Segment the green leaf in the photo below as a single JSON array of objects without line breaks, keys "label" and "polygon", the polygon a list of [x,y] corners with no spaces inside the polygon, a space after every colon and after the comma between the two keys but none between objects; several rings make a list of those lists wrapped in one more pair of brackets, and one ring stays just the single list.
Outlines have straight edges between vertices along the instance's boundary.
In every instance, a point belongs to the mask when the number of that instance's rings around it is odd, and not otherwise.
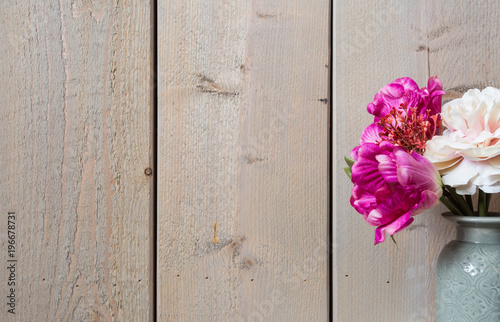
[{"label": "green leaf", "polygon": [[397,245],[397,243],[393,235],[389,235],[392,240],[394,243],[395,244]]},{"label": "green leaf", "polygon": [[352,180],[352,172],[351,168],[347,167],[345,167],[344,170],[350,179]]},{"label": "green leaf", "polygon": [[352,167],[356,161],[346,156],[344,156],[344,160],[345,160],[349,167],[349,168],[353,168]]},{"label": "green leaf", "polygon": [[348,166],[349,167],[345,167],[344,170],[350,179],[352,180],[352,166],[354,165],[355,161],[355,160],[348,158],[350,157],[344,156],[344,160],[345,160]]}]

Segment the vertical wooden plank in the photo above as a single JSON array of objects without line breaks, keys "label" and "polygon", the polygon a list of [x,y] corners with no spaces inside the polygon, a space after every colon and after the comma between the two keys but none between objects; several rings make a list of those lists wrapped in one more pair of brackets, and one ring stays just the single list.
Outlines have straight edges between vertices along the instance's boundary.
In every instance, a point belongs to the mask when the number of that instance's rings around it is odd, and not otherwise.
[{"label": "vertical wooden plank", "polygon": [[149,244],[150,178],[143,173],[149,165],[150,141],[150,5],[143,1],[9,1],[0,7],[0,107],[1,130],[0,181],[0,257],[2,268],[7,266],[7,211],[16,213],[15,289],[16,305],[15,316],[7,312],[6,300],[9,293],[7,269],[0,272],[0,321],[147,321],[149,317]]},{"label": "vertical wooden plank", "polygon": [[[397,78],[407,76],[416,80],[420,86],[426,85],[429,76],[428,26],[427,9],[425,3],[392,1],[374,1],[346,2],[338,1],[335,5],[335,52],[334,111],[336,119],[334,130],[334,146],[336,165],[333,198],[336,203],[334,210],[335,257],[334,262],[335,279],[334,286],[335,290],[334,307],[337,321],[434,321],[434,273],[438,253],[447,240],[453,236],[452,229],[438,215],[445,209],[440,206],[417,216],[412,226],[396,235],[398,246],[389,241],[374,247],[374,228],[365,223],[364,218],[349,205],[352,184],[343,171],[344,164],[343,156],[348,155],[351,149],[357,145],[363,129],[373,121],[373,117],[366,112],[366,107],[373,99],[374,94],[383,86]],[[432,73],[441,77],[444,71],[433,68]],[[441,18],[442,12],[435,12]]]},{"label": "vertical wooden plank", "polygon": [[329,52],[328,45],[329,1],[241,1],[229,0],[213,2],[191,0],[162,2],[159,7],[159,137],[158,318],[162,321],[326,321],[328,316],[327,246],[328,188],[328,65]]},{"label": "vertical wooden plank", "polygon": [[[349,205],[350,190],[351,184],[343,172],[342,156],[347,154],[356,145],[362,130],[371,120],[365,108],[380,87],[398,77],[411,76],[423,86],[430,75],[439,75],[447,92],[444,101],[459,97],[470,88],[483,88],[489,85],[500,87],[498,60],[500,14],[498,1],[467,2],[462,0],[451,7],[448,2],[437,0],[428,0],[421,3],[404,4],[396,1],[383,2],[344,3],[339,1],[335,5],[335,81],[333,85],[335,122],[333,147],[336,154],[335,188],[332,196],[338,203],[334,209],[335,249],[334,269],[336,277],[334,304],[335,314],[339,321],[434,321],[434,276],[437,257],[444,244],[454,237],[454,228],[439,217],[445,208],[441,206],[417,216],[411,227],[397,235],[398,247],[389,242],[372,247],[373,231]],[[492,209],[499,209],[498,198]]]}]

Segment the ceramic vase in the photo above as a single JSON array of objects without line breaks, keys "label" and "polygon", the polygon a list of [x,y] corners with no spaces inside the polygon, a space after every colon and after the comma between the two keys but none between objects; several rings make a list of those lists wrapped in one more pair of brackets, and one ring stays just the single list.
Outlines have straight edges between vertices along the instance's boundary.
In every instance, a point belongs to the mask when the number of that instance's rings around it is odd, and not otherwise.
[{"label": "ceramic vase", "polygon": [[461,322],[500,321],[500,213],[490,213],[487,217],[457,216],[450,213],[444,213],[443,217],[455,224],[457,231],[456,239],[447,244],[441,252],[438,258],[436,276],[436,310],[437,322]]}]

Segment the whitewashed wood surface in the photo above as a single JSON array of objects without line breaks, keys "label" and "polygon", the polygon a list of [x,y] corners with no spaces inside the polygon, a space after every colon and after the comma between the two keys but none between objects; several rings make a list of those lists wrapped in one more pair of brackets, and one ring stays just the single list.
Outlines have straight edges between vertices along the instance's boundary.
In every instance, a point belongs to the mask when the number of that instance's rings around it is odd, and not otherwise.
[{"label": "whitewashed wood surface", "polygon": [[[144,169],[150,166],[150,5],[143,1],[4,1],[0,7],[0,170],[0,299],[0,321],[148,321],[152,311],[150,307],[150,178],[144,174]],[[16,212],[16,259],[16,316],[7,313],[7,211]]]},{"label": "whitewashed wood surface", "polygon": [[[372,118],[366,111],[366,106],[381,87],[399,77],[408,76],[414,78],[421,86],[425,85],[429,76],[436,75],[441,79],[447,92],[445,101],[460,96],[470,88],[483,88],[488,85],[500,87],[500,2],[492,0],[451,2],[427,0],[410,2],[392,1],[335,1],[334,14],[334,56],[335,66],[332,92],[334,107],[333,141],[334,165],[334,256],[333,265],[334,271],[333,302],[335,321],[434,321],[434,278],[437,256],[446,242],[454,238],[454,228],[439,216],[446,209],[440,206],[417,216],[411,227],[396,235],[397,247],[389,239],[384,243],[373,247],[374,231],[349,204],[350,190],[353,186],[343,171],[344,163],[342,158],[357,144],[363,128],[371,122]],[[491,208],[498,211],[499,205],[497,199]]]},{"label": "whitewashed wood surface", "polygon": [[158,321],[326,321],[328,317],[327,243],[328,239],[328,119],[329,2],[301,0],[273,1],[211,1],[190,0],[160,2],[158,14],[159,28],[159,83],[158,280]]}]

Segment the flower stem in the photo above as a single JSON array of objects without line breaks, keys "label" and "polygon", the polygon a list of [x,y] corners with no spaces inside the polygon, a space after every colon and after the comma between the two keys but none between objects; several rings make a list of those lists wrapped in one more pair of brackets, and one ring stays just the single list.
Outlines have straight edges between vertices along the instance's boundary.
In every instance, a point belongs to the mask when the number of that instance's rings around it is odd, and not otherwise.
[{"label": "flower stem", "polygon": [[473,211],[469,206],[465,200],[461,195],[457,194],[455,189],[449,186],[445,186],[447,190],[443,190],[449,192],[449,196],[455,201],[455,205],[459,208],[461,215],[468,216],[473,216]]},{"label": "flower stem", "polygon": [[486,210],[486,196],[484,192],[480,189],[479,188],[478,201],[478,213],[480,217],[482,217],[486,216],[487,211]]},{"label": "flower stem", "polygon": [[470,195],[465,195],[465,197],[468,205],[471,209],[475,208],[473,206],[472,196]]},{"label": "flower stem", "polygon": [[491,193],[486,193],[486,214],[488,214],[489,208],[490,203],[492,195]]},{"label": "flower stem", "polygon": [[440,199],[440,200],[454,215],[461,216],[462,214],[460,210],[443,194]]}]

